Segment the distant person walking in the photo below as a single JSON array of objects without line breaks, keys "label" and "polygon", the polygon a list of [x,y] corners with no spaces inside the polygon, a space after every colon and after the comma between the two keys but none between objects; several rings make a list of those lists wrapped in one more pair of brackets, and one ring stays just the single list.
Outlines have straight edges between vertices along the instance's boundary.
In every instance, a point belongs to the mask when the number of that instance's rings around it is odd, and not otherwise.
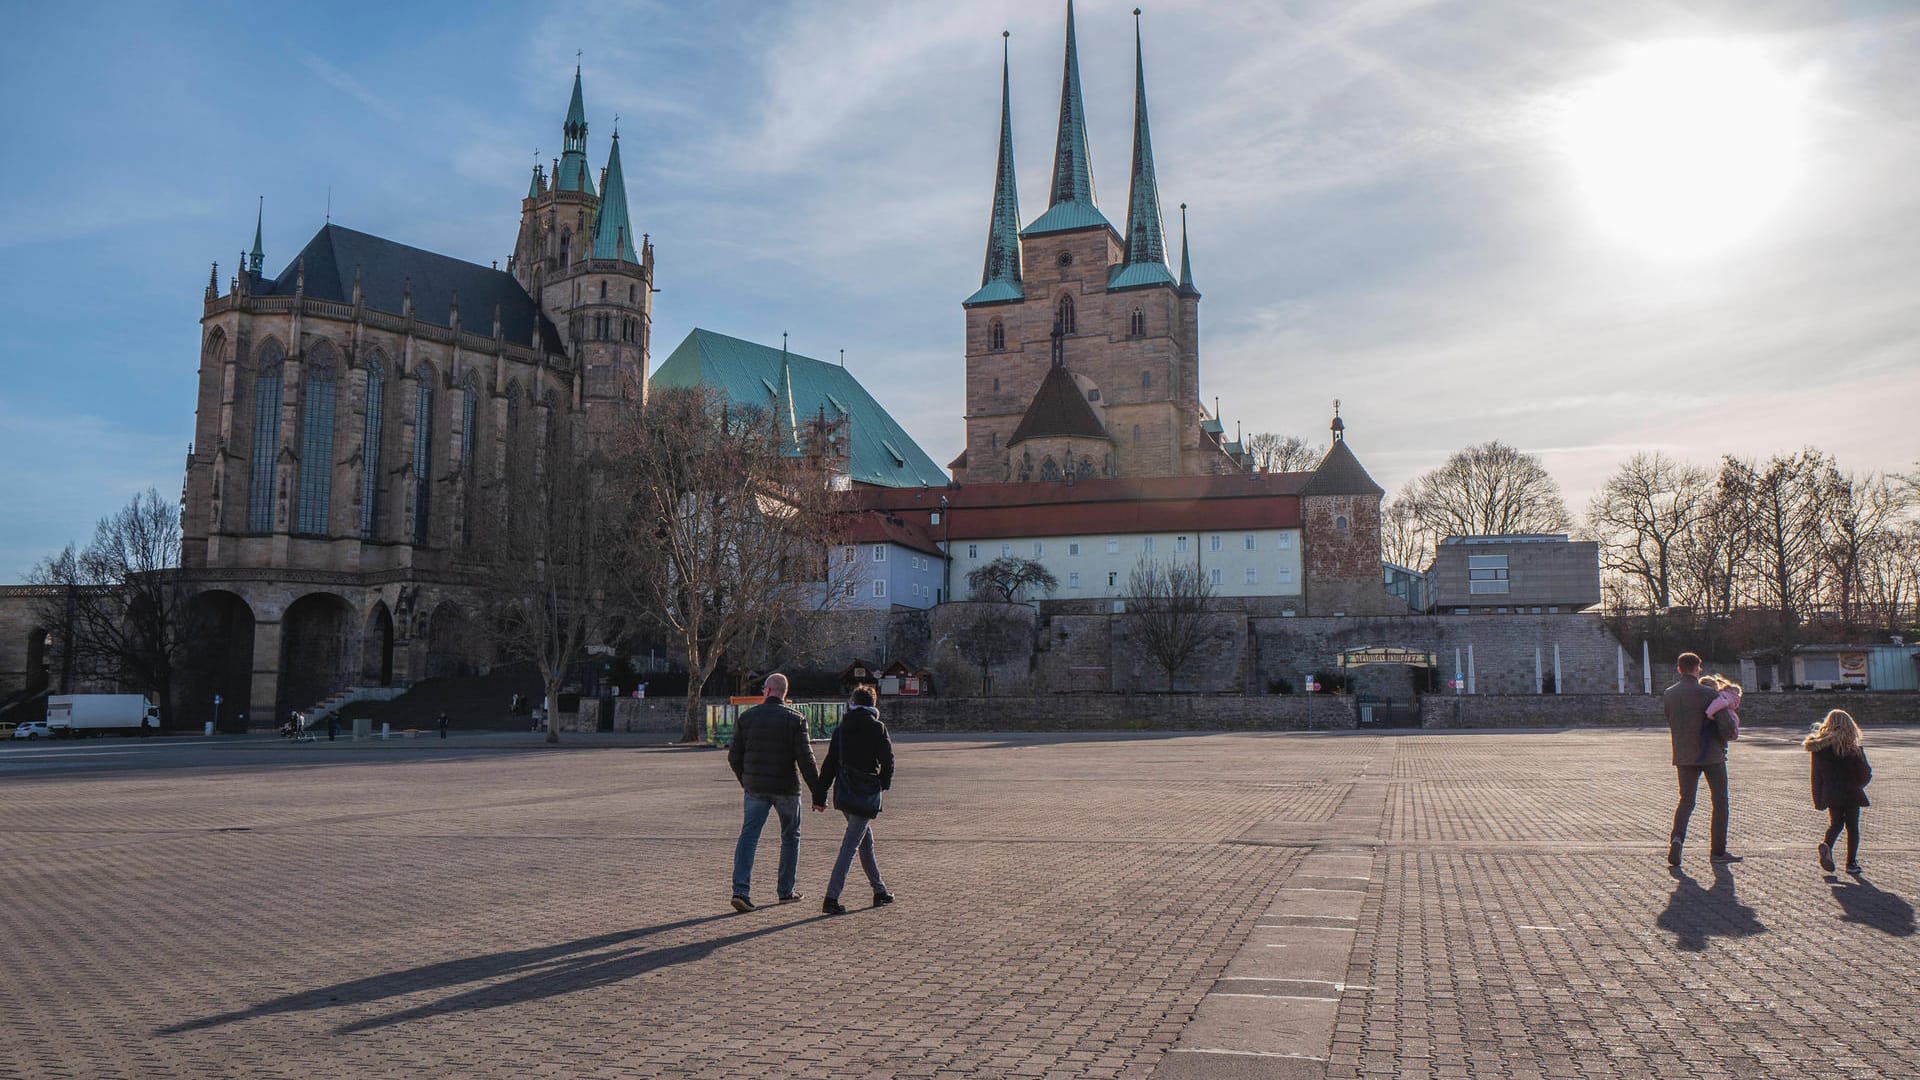
[{"label": "distant person walking", "polygon": [[763,683],[764,702],[739,714],[728,752],[728,763],[743,789],[743,821],[734,855],[732,905],[740,913],[756,909],[751,899],[751,879],[757,843],[770,810],[779,814],[781,839],[777,881],[779,903],[789,903],[803,898],[795,889],[800,836],[799,778],[803,778],[811,792],[819,788],[819,778],[804,717],[785,703],[789,680],[781,673],[770,674]]},{"label": "distant person walking", "polygon": [[443,710],[438,715],[436,721],[439,737],[444,740],[448,735],[449,719],[447,713]]},{"label": "distant person walking", "polygon": [[1733,734],[1733,719],[1724,708],[1711,718],[1707,711],[1718,695],[1718,688],[1700,682],[1701,658],[1690,651],[1679,655],[1675,665],[1680,679],[1663,692],[1663,708],[1670,730],[1673,764],[1677,772],[1679,799],[1674,816],[1668,853],[1668,866],[1678,867],[1700,780],[1704,775],[1711,793],[1711,860],[1715,863],[1736,863],[1743,860],[1727,849],[1729,802],[1726,746]]},{"label": "distant person walking", "polygon": [[1811,793],[1814,808],[1828,810],[1829,826],[1816,852],[1822,869],[1830,873],[1836,870],[1832,847],[1843,827],[1847,835],[1846,873],[1857,876],[1862,872],[1858,860],[1860,810],[1870,805],[1865,789],[1873,777],[1859,726],[1848,712],[1836,709],[1829,712],[1817,728],[1803,740],[1802,746],[1811,754]]},{"label": "distant person walking", "polygon": [[844,719],[834,732],[814,793],[815,810],[823,809],[831,787],[834,806],[846,816],[846,829],[827,887],[821,910],[831,916],[847,912],[839,899],[856,850],[871,888],[875,907],[892,903],[894,898],[885,885],[875,858],[871,827],[873,819],[881,812],[881,793],[890,788],[895,763],[889,734],[878,716],[873,691],[863,686],[854,690]]}]

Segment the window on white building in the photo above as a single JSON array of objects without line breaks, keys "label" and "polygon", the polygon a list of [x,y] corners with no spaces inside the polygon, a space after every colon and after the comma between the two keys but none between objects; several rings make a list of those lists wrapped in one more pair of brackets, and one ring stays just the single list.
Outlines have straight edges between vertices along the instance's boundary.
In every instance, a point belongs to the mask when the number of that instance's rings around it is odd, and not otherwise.
[{"label": "window on white building", "polygon": [[1150,536],[1143,538],[1142,550],[1144,554],[1152,554],[1154,549],[1154,538]]},{"label": "window on white building", "polygon": [[856,594],[856,583],[849,582],[844,585],[844,596],[851,598]]},{"label": "window on white building", "polygon": [[1218,586],[1223,583],[1223,576],[1221,568],[1215,567],[1209,569],[1209,585]]},{"label": "window on white building", "polygon": [[979,557],[979,548],[977,544],[968,544],[968,558],[971,560],[977,560]]},{"label": "window on white building", "polygon": [[886,588],[887,584],[885,579],[877,579],[872,583],[873,591],[873,596],[877,598],[884,598],[886,595]]},{"label": "window on white building", "polygon": [[1257,569],[1250,567],[1244,570],[1245,583],[1250,585],[1257,584],[1258,580]]},{"label": "window on white building", "polygon": [[1278,537],[1278,542],[1277,546],[1281,549],[1290,549],[1293,545],[1293,535],[1289,532],[1282,532]]},{"label": "window on white building", "polygon": [[1011,544],[1003,542],[1000,547],[1000,553],[1002,557],[1009,557],[1011,553]]},{"label": "window on white building", "polygon": [[855,546],[849,545],[845,547],[843,555],[843,561],[847,563],[851,563],[855,561],[857,554],[857,550]]},{"label": "window on white building", "polygon": [[1106,540],[1106,552],[1109,554],[1118,554],[1119,547],[1117,539],[1110,538]]},{"label": "window on white building", "polygon": [[1176,538],[1176,553],[1185,553],[1188,548],[1188,538],[1185,536],[1180,536]]},{"label": "window on white building", "polygon": [[1282,584],[1291,584],[1293,581],[1293,571],[1291,568],[1283,567],[1277,570],[1277,581]]},{"label": "window on white building", "polygon": [[1222,548],[1222,538],[1220,534],[1215,534],[1210,537],[1209,544],[1209,550],[1212,552],[1219,552]]},{"label": "window on white building", "polygon": [[875,562],[882,562],[886,560],[886,545],[882,544],[874,544],[872,550],[872,560]]},{"label": "window on white building", "polygon": [[1043,543],[1039,541],[1035,541],[1033,547],[1033,554],[1036,559],[1041,558],[1044,553]]},{"label": "window on white building", "polygon": [[1257,539],[1255,534],[1251,533],[1246,533],[1243,538],[1244,550],[1253,551],[1257,549]]},{"label": "window on white building", "polygon": [[1108,584],[1108,588],[1117,587],[1117,572],[1111,571],[1107,573]]},{"label": "window on white building", "polygon": [[1071,590],[1080,588],[1080,575],[1078,571],[1069,572],[1068,581],[1068,586]]},{"label": "window on white building", "polygon": [[1077,542],[1071,542],[1069,545],[1069,550],[1068,554],[1076,557],[1080,555],[1080,544]]}]

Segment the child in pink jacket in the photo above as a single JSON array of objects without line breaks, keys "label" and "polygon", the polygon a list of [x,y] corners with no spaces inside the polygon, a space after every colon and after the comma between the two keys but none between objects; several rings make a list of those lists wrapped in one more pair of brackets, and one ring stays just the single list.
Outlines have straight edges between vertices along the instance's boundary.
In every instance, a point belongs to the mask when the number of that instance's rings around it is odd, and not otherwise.
[{"label": "child in pink jacket", "polygon": [[1730,741],[1739,737],[1740,718],[1737,710],[1742,698],[1742,686],[1720,675],[1715,674],[1702,677],[1701,683],[1718,688],[1718,694],[1706,710],[1709,718],[1713,718],[1722,711],[1726,713],[1731,726]]}]

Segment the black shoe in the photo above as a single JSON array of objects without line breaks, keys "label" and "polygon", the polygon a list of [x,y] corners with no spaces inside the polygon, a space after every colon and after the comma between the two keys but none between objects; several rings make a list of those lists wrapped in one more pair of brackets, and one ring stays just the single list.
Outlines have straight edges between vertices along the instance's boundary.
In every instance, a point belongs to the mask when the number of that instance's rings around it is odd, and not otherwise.
[{"label": "black shoe", "polygon": [[778,899],[778,904],[786,904],[795,902],[804,898],[804,894],[795,891],[794,893],[780,896]]},{"label": "black shoe", "polygon": [[1669,847],[1667,857],[1667,862],[1670,867],[1676,867],[1680,865],[1681,861],[1682,844],[1678,841],[1671,841]]},{"label": "black shoe", "polygon": [[1846,868],[1846,873],[1856,877],[1862,876],[1863,872],[1862,867],[1856,862],[1850,862]]},{"label": "black shoe", "polygon": [[736,895],[730,900],[735,911],[741,913],[748,913],[755,910],[755,906],[747,896]]},{"label": "black shoe", "polygon": [[831,916],[844,915],[847,910],[836,898],[828,897],[822,902],[822,913]]},{"label": "black shoe", "polygon": [[876,892],[873,897],[873,905],[875,907],[888,905],[894,903],[895,898],[892,894],[885,892]]},{"label": "black shoe", "polygon": [[1739,863],[1744,861],[1743,857],[1728,852],[1723,851],[1711,855],[1711,862],[1715,864],[1728,864]]},{"label": "black shoe", "polygon": [[1819,863],[1824,871],[1831,873],[1835,871],[1836,865],[1833,858],[1831,844],[1821,843],[1817,849]]}]

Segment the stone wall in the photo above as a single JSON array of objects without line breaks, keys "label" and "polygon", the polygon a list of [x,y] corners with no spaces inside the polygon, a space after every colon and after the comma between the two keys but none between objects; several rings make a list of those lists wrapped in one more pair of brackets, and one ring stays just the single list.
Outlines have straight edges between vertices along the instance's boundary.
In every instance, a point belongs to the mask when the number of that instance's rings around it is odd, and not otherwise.
[{"label": "stone wall", "polygon": [[1346,700],[1330,695],[1247,697],[1236,695],[1134,695],[1084,694],[1037,697],[973,697],[883,698],[880,714],[894,732],[976,731],[1229,730],[1327,730],[1355,727],[1354,713]]}]

